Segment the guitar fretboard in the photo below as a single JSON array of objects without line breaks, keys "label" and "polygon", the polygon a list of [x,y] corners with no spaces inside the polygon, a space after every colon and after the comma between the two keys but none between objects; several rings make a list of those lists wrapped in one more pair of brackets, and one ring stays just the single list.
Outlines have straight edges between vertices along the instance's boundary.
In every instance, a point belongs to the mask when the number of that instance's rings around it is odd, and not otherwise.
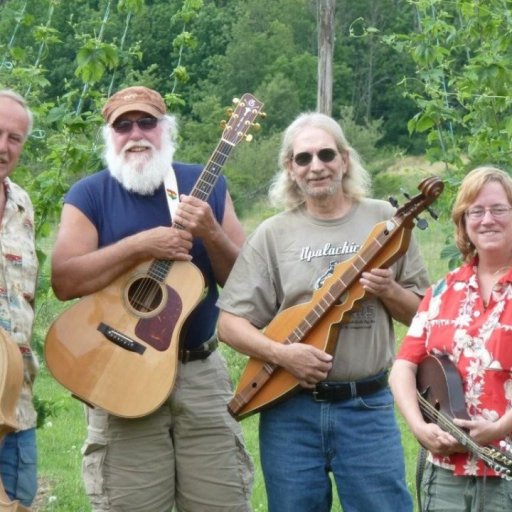
[{"label": "guitar fretboard", "polygon": [[319,302],[316,303],[298,326],[297,325],[283,343],[294,343],[301,342],[316,324],[320,321],[327,311],[337,303],[343,295],[360,277],[365,268],[378,254],[386,244],[390,236],[397,232],[396,228],[399,224],[399,220],[393,217],[376,237],[365,247],[356,254],[350,262],[351,266],[343,270],[342,276],[336,277],[336,270],[328,280],[336,279],[322,296]]},{"label": "guitar fretboard", "polygon": [[490,446],[482,446],[475,442],[466,432],[456,425],[453,422],[449,417],[437,409],[426,399],[422,396],[420,392],[417,392],[418,402],[423,415],[428,420],[439,425],[441,429],[450,434],[464,447],[479,458],[487,465],[499,474],[500,477],[510,480],[512,472],[512,460],[508,454]]},{"label": "guitar fretboard", "polygon": [[234,145],[222,140],[221,140],[210,158],[192,190],[191,195],[200,199],[206,201],[210,195],[220,175],[222,168],[227,160],[234,146]]}]

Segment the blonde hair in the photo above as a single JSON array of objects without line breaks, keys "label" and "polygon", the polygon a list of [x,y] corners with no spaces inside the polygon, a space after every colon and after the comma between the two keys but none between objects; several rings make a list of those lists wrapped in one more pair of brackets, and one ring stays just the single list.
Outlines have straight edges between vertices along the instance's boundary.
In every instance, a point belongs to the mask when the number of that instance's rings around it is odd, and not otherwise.
[{"label": "blonde hair", "polygon": [[509,205],[512,205],[512,177],[506,172],[496,167],[489,165],[477,167],[468,173],[463,179],[458,191],[453,207],[451,216],[452,220],[455,225],[455,242],[463,258],[466,262],[471,260],[476,254],[476,248],[469,238],[467,233],[466,222],[466,212],[486,184],[493,182],[500,183],[506,194]]},{"label": "blonde hair", "polygon": [[305,199],[303,194],[296,182],[291,179],[287,170],[287,166],[293,157],[293,142],[297,135],[306,128],[318,128],[323,130],[333,137],[339,152],[346,152],[348,156],[348,168],[343,177],[342,184],[344,193],[350,198],[357,201],[366,196],[370,190],[370,175],[363,166],[360,157],[354,148],[349,144],[341,127],[335,120],[324,114],[316,112],[301,113],[288,127],[283,134],[282,143],[278,159],[280,169],[274,178],[269,190],[269,198],[272,204],[290,209],[294,208],[304,203]]}]

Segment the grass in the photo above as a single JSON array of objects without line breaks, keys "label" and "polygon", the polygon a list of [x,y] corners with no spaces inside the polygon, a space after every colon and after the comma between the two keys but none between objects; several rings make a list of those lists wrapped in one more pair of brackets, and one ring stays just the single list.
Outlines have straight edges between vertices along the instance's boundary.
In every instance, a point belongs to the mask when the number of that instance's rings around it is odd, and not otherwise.
[{"label": "grass", "polygon": [[[40,491],[33,512],[89,512],[90,508],[84,492],[81,476],[81,446],[85,437],[85,419],[82,405],[54,381],[43,366],[36,382],[35,391],[37,398],[44,401],[50,413],[44,420],[44,424],[38,431]],[[447,267],[446,261],[440,259],[439,255],[447,235],[446,229],[447,219],[442,219],[437,223],[430,221],[431,227],[425,231],[413,230],[420,245],[432,282],[446,273]],[[242,422],[245,439],[255,465],[255,477],[252,502],[254,512],[264,512],[266,508],[265,492],[258,454],[258,416],[254,415]],[[415,468],[418,445],[404,424],[402,418],[398,415],[402,433],[407,473],[407,483],[411,492],[415,497]],[[50,322],[64,306],[50,296],[43,308],[38,311],[35,335],[40,344]],[[233,381],[237,383],[239,375],[245,366],[245,358],[223,345],[222,350],[228,361]],[[397,340],[401,339],[405,333],[405,328],[397,324]],[[341,512],[340,504],[336,502],[331,512]],[[248,226],[254,226],[258,223],[253,219],[248,219]]]}]

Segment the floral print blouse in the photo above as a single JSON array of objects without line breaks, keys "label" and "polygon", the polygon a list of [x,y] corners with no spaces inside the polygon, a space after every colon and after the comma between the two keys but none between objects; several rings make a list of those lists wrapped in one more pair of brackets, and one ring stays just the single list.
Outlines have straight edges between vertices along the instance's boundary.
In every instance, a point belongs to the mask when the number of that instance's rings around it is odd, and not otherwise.
[{"label": "floral print blouse", "polygon": [[[489,303],[485,306],[480,291],[477,275],[477,258],[451,272],[428,290],[421,303],[396,358],[418,364],[429,354],[436,355],[447,354],[458,369],[462,380],[467,411],[472,420],[481,418],[495,422],[512,407],[512,269],[502,276],[493,287]],[[445,457],[429,455],[433,463],[454,471],[454,475],[485,475],[489,476],[497,474],[470,452]],[[512,442],[510,434],[506,439],[508,443]]]},{"label": "floral print blouse", "polygon": [[34,304],[38,266],[35,244],[33,207],[29,197],[23,189],[7,178],[4,182],[7,199],[0,227],[0,325],[18,345],[23,356],[24,368],[24,381],[20,398],[18,403],[16,420],[20,429],[24,430],[36,426],[36,413],[33,405],[32,386],[38,367],[36,358],[31,348],[32,331],[34,316]]}]

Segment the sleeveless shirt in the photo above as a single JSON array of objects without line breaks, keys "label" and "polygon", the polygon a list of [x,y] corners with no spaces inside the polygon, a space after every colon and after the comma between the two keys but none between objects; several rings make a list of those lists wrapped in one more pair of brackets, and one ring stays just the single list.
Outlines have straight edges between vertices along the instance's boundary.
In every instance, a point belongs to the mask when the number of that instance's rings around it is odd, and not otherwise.
[{"label": "sleeveless shirt", "polygon": [[[74,184],[64,198],[64,202],[75,206],[92,222],[98,231],[99,248],[107,246],[138,232],[160,226],[170,226],[172,222],[163,183],[152,195],[144,195],[127,191],[110,173],[107,168],[99,172],[84,178]],[[191,253],[193,257],[192,262],[202,271],[207,289],[206,296],[189,317],[183,339],[184,346],[189,349],[199,346],[213,336],[218,315],[218,310],[215,304],[218,297],[217,285],[205,247],[201,240],[194,239]],[[175,162],[172,167],[175,171],[180,194],[190,194],[202,170],[202,166]],[[217,181],[208,200],[217,221],[221,224],[224,214],[226,193],[227,187],[225,179],[222,175]]]}]

